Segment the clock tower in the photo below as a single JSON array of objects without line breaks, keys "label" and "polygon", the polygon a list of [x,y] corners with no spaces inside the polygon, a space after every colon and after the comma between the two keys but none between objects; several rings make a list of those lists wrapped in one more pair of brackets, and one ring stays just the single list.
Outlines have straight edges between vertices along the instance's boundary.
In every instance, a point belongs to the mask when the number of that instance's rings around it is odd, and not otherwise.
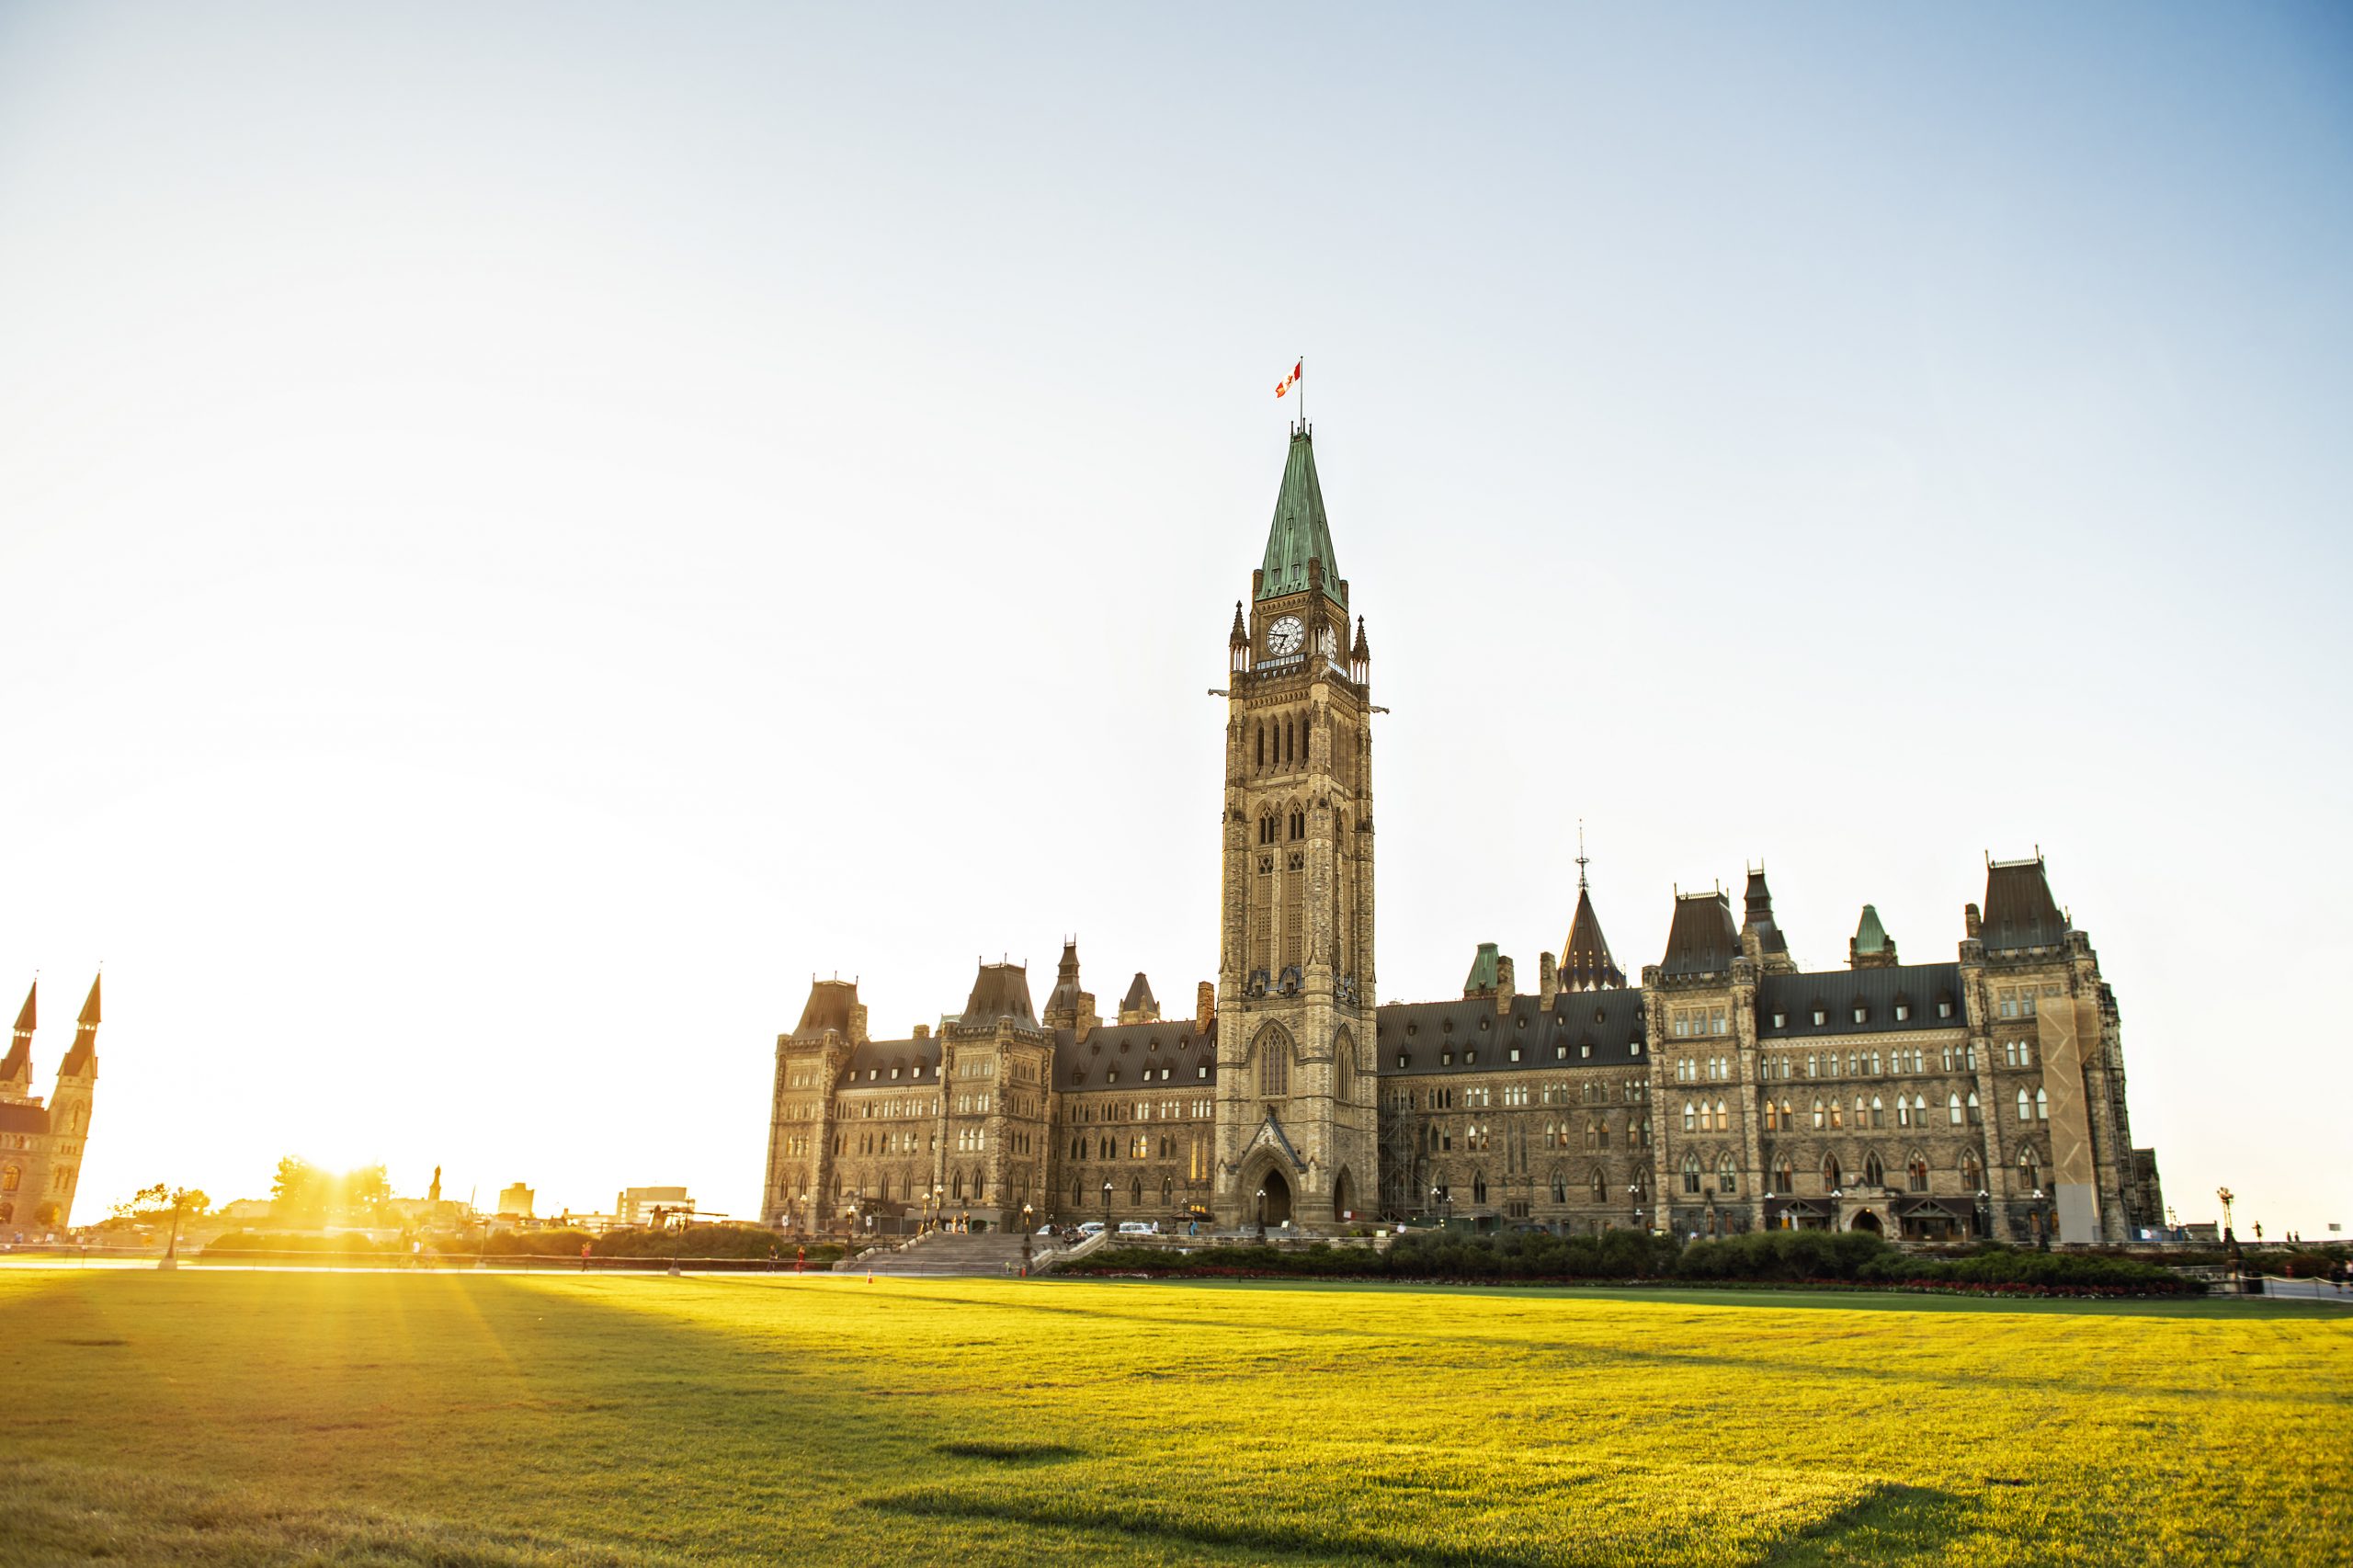
[{"label": "clock tower", "polygon": [[1369,653],[1360,617],[1352,630],[1348,584],[1338,575],[1308,426],[1294,426],[1265,552],[1246,606],[1237,605],[1229,642],[1218,1029],[1216,1209],[1223,1223],[1324,1230],[1370,1215],[1379,1189]]}]

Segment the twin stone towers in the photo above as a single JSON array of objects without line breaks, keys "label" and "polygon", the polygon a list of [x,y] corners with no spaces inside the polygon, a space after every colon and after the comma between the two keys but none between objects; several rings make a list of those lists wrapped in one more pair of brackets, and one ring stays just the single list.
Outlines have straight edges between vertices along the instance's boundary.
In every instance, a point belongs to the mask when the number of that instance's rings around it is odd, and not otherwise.
[{"label": "twin stone towers", "polygon": [[[2018,909],[2039,924],[1983,942],[1973,903],[1960,964],[1895,966],[1893,941],[1853,955],[1874,1000],[1859,1003],[1853,975],[1798,975],[1753,875],[1747,925],[1735,933],[1722,894],[1678,897],[1668,957],[1629,989],[1584,892],[1561,960],[1543,955],[1537,994],[1517,994],[1510,961],[1483,947],[1461,1001],[1377,1006],[1370,643],[1337,566],[1308,426],[1294,426],[1263,558],[1229,633],[1218,981],[1199,985],[1192,1019],[1166,1020],[1142,973],[1107,1024],[1068,946],[1041,1014],[1021,966],[982,963],[964,1008],[895,1041],[871,1039],[854,982],[815,981],[799,1025],[779,1039],[763,1220],[791,1231],[904,1233],[932,1217],[1024,1227],[1091,1219],[1342,1229],[1404,1213],[1581,1230],[1629,1224],[1719,1233],[1772,1224],[1856,1225],[1906,1233],[2027,1233],[2052,1222],[2063,1189],[2070,1233],[2116,1240],[2155,1198],[2153,1157],[2144,1191],[2134,1189],[2113,1005],[2081,933],[2066,929],[2035,862]],[[2011,1089],[1997,1064],[2000,978],[2084,1002],[2074,1126],[2037,1124],[2029,1090],[2027,1121],[2006,1139],[1984,1113]],[[1769,1088],[1810,1029],[1871,1048],[1806,1055],[1837,1122],[1813,1099],[1810,1125]],[[1923,1062],[1893,1140],[1852,1081]],[[1664,1115],[1678,1085],[1705,1081],[1716,1091]],[[1910,1109],[1938,1089],[1936,1128]]]}]

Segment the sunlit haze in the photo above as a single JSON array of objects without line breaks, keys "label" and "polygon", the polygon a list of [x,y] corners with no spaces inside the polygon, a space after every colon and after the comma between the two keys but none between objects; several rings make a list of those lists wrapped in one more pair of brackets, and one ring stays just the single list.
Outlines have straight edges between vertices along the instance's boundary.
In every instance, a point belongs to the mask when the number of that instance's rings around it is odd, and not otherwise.
[{"label": "sunlit haze", "polygon": [[1214,971],[1225,631],[1263,547],[1294,403],[1272,388],[1300,355],[1336,554],[1374,646],[1381,998],[1455,994],[1483,939],[1534,967],[1568,929],[1582,818],[1600,920],[1627,969],[1659,960],[1673,895],[1766,867],[1799,962],[1836,968],[1868,900],[1914,962],[1950,960],[1985,860],[2041,852],[2120,1001],[2133,1123],[2183,1221],[2218,1218],[2218,1184],[2268,1232],[2353,1221],[2341,894],[2348,854],[2348,501],[2353,477],[2353,15],[2332,6],[1712,9],[579,6],[0,8],[0,1002],[42,975],[35,1092],[47,1093],[92,972],[107,975],[97,1109],[76,1220],[155,1180],[259,1197],[279,1155],[388,1163],[398,1193],[534,1185],[541,1210],[606,1209],[622,1186],[687,1184],[706,1210],[756,1216],[774,1053],[815,975],[857,976],[879,1036],[960,1009],[977,958],[1027,960],[1040,1001],[1067,933],[1105,1009],[1141,969],[1173,1015]]}]

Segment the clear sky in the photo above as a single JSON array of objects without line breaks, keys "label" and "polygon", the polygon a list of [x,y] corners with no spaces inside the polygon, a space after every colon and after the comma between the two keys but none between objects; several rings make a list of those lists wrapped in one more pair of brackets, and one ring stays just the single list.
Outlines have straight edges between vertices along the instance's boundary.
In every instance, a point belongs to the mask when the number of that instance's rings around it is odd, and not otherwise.
[{"label": "clear sky", "polygon": [[388,1163],[400,1191],[535,1184],[543,1208],[603,1209],[622,1185],[688,1182],[707,1208],[756,1211],[773,1052],[815,972],[858,976],[879,1034],[960,1008],[977,957],[1027,959],[1040,998],[1066,931],[1107,1007],[1141,968],[1174,1013],[1212,971],[1224,632],[1262,548],[1285,442],[1273,381],[1302,352],[1337,554],[1375,644],[1382,996],[1452,994],[1481,939],[1534,963],[1567,929],[1583,817],[1599,914],[1621,963],[1657,961],[1672,897],[1766,863],[1800,961],[1835,967],[1868,899],[1915,962],[1950,958],[1984,862],[2036,849],[2120,996],[2134,1119],[2184,1220],[2228,1182],[2268,1232],[2353,1221],[2347,1163],[2348,543],[2353,440],[2353,15],[2341,6],[815,7],[483,6],[0,6],[0,985],[43,976],[42,1092],[101,960],[109,1022],[80,1219],[153,1179],[257,1195],[278,1154]]}]

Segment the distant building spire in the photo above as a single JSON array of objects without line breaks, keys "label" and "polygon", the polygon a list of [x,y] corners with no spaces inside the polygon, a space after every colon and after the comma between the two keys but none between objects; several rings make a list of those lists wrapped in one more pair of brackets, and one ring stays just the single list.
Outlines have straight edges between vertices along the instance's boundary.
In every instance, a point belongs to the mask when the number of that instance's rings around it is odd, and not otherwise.
[{"label": "distant building spire", "polygon": [[30,1042],[36,1025],[38,979],[28,992],[15,1025],[9,1048],[4,1059],[0,1059],[0,1099],[29,1097],[31,1078]]},{"label": "distant building spire", "polygon": [[95,1042],[101,1017],[100,1003],[102,976],[95,978],[77,1021],[75,1040],[60,1067],[60,1077],[83,1077],[96,1074]]},{"label": "distant building spire", "polygon": [[1302,426],[1294,429],[1271,523],[1256,597],[1261,601],[1317,587],[1335,603],[1346,608],[1346,590],[1338,574],[1329,527],[1314,461],[1311,434]]}]

